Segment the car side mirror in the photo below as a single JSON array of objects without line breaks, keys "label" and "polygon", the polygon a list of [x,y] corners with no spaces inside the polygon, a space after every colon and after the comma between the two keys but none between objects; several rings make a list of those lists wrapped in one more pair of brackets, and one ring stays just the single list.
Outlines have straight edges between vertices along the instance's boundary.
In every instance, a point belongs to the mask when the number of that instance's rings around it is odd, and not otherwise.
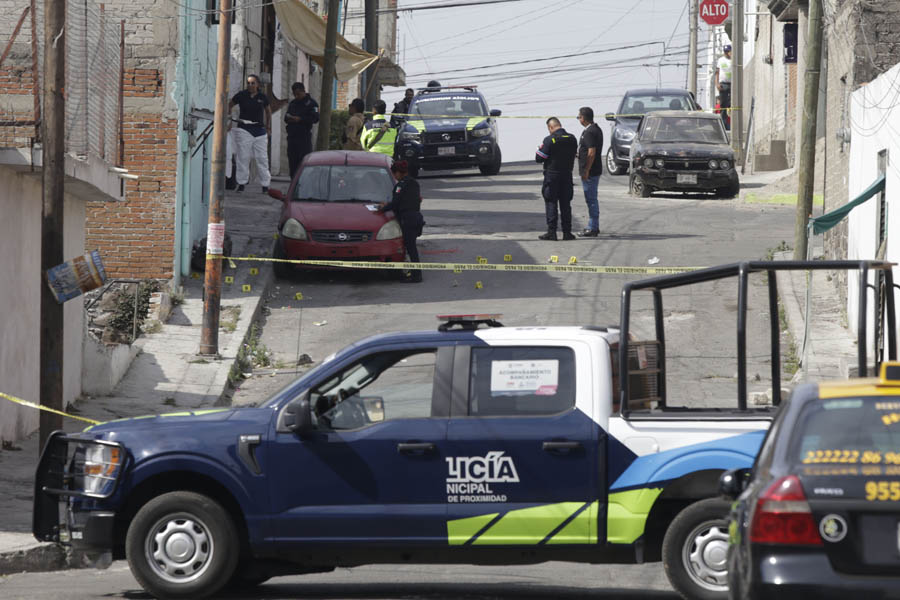
[{"label": "car side mirror", "polygon": [[616,119],[615,114],[613,113],[606,113],[605,115],[605,119],[608,121],[615,121]]},{"label": "car side mirror", "polygon": [[490,110],[489,115],[492,117],[497,117],[501,116],[502,112],[501,110],[497,109],[494,109]]},{"label": "car side mirror", "polygon": [[271,187],[268,191],[268,195],[271,197],[281,201],[285,200],[284,199],[284,194],[279,190],[272,188]]},{"label": "car side mirror", "polygon": [[726,471],[720,476],[719,485],[719,494],[727,499],[736,500],[743,492],[746,488],[750,478],[750,469],[744,468]]},{"label": "car side mirror", "polygon": [[283,421],[284,425],[290,430],[300,436],[303,437],[311,433],[314,429],[308,393],[291,402],[286,409],[284,414]]}]

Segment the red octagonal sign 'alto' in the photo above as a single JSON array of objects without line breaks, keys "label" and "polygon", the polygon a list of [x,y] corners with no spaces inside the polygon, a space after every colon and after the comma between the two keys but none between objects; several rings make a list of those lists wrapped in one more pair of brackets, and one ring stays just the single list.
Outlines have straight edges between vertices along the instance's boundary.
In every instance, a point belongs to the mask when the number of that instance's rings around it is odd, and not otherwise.
[{"label": "red octagonal sign 'alto'", "polygon": [[699,15],[708,25],[721,25],[729,17],[729,5],[727,0],[704,0],[700,3],[699,10]]}]

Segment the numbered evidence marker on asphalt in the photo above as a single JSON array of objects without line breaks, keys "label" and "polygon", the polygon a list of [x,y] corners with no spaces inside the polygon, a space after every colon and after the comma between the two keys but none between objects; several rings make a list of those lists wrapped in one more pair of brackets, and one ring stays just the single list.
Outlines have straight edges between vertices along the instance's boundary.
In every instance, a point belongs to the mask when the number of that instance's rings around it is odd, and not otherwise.
[{"label": "numbered evidence marker on asphalt", "polygon": [[551,255],[549,259],[549,262],[554,263],[558,263],[559,258],[558,257],[557,255]]},{"label": "numbered evidence marker on asphalt", "polygon": [[226,284],[231,284],[235,281],[234,280],[233,276],[225,276],[225,278],[224,279]]},{"label": "numbered evidence marker on asphalt", "polygon": [[577,263],[577,257],[573,256],[572,255],[569,259],[568,264],[573,265]]},{"label": "numbered evidence marker on asphalt", "polygon": [[505,254],[504,257],[504,262],[510,262],[512,261],[512,257],[511,254]]},{"label": "numbered evidence marker on asphalt", "polygon": [[462,269],[458,267],[455,267],[454,269],[454,273],[462,273]]},{"label": "numbered evidence marker on asphalt", "polygon": [[298,300],[303,300],[303,295],[301,292],[297,292],[295,295],[295,299]]},{"label": "numbered evidence marker on asphalt", "polygon": [[242,291],[245,292],[250,292],[251,290],[251,285],[247,284],[243,284],[245,285],[242,285]]},{"label": "numbered evidence marker on asphalt", "polygon": [[254,267],[249,269],[249,274],[252,275],[257,275],[258,273],[258,268]]},{"label": "numbered evidence marker on asphalt", "polygon": [[200,277],[199,273],[195,272],[191,272],[191,278],[195,279],[199,279]]},{"label": "numbered evidence marker on asphalt", "polygon": [[478,257],[478,263],[481,264],[487,264],[488,262],[487,258],[483,257]]},{"label": "numbered evidence marker on asphalt", "polygon": [[481,281],[476,281],[475,284],[475,288],[478,289],[483,289],[483,286]]}]

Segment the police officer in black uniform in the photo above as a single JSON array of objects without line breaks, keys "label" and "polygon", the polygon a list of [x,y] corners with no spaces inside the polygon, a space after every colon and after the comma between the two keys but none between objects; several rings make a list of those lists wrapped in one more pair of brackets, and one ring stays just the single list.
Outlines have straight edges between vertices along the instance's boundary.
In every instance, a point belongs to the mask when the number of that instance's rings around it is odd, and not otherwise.
[{"label": "police officer in black uniform", "polygon": [[[410,176],[408,162],[404,160],[395,162],[391,169],[398,181],[393,190],[392,200],[388,203],[379,204],[379,212],[385,212],[391,209],[395,214],[402,231],[404,245],[409,258],[409,262],[420,263],[416,240],[422,233],[424,222],[424,217],[420,211],[421,201],[420,187],[416,179]],[[422,282],[421,270],[416,269],[409,272],[403,282],[414,283]]]},{"label": "police officer in black uniform", "polygon": [[573,187],[572,172],[578,144],[576,138],[564,130],[556,117],[552,117],[547,120],[547,128],[550,133],[543,141],[536,153],[536,162],[543,163],[544,177],[542,187],[542,195],[545,201],[547,232],[538,238],[542,240],[557,240],[557,224],[560,216],[564,240],[576,240],[571,231],[572,218],[571,203],[573,196]]},{"label": "police officer in black uniform", "polygon": [[312,152],[311,130],[313,125],[319,121],[319,111],[317,102],[305,91],[305,85],[301,82],[295,82],[292,86],[293,99],[288,106],[284,120],[286,124],[287,140],[287,152],[289,160],[290,175],[293,177],[306,154]]}]

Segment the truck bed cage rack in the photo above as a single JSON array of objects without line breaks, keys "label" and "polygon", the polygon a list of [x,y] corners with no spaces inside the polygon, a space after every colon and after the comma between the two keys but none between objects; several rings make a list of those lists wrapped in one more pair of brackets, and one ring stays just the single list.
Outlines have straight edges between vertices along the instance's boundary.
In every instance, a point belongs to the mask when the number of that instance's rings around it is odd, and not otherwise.
[{"label": "truck bed cage rack", "polygon": [[[662,290],[734,277],[738,277],[738,312],[737,316],[738,410],[747,411],[747,321],[749,277],[751,273],[766,273],[770,316],[772,400],[776,407],[781,401],[780,325],[778,315],[777,271],[812,270],[856,270],[859,274],[857,337],[857,364],[860,377],[868,376],[867,357],[867,301],[870,288],[881,295],[886,315],[886,325],[882,328],[887,341],[887,360],[896,360],[897,354],[894,288],[892,270],[894,263],[872,260],[825,260],[803,261],[751,261],[722,265],[694,271],[648,278],[627,283],[623,286],[621,308],[621,329],[618,347],[618,361],[619,401],[623,415],[627,416],[631,405],[642,406],[647,398],[631,398],[631,383],[638,384],[644,382],[660,408],[665,408],[666,352]],[[652,292],[656,339],[650,342],[629,342],[631,298],[633,292],[643,290]],[[880,276],[880,286],[869,284],[868,277],[871,270]],[[875,374],[884,358],[875,354]],[[639,369],[630,368],[637,361]],[[653,366],[647,370],[649,350],[649,364]],[[882,331],[875,331],[876,338]]]}]

